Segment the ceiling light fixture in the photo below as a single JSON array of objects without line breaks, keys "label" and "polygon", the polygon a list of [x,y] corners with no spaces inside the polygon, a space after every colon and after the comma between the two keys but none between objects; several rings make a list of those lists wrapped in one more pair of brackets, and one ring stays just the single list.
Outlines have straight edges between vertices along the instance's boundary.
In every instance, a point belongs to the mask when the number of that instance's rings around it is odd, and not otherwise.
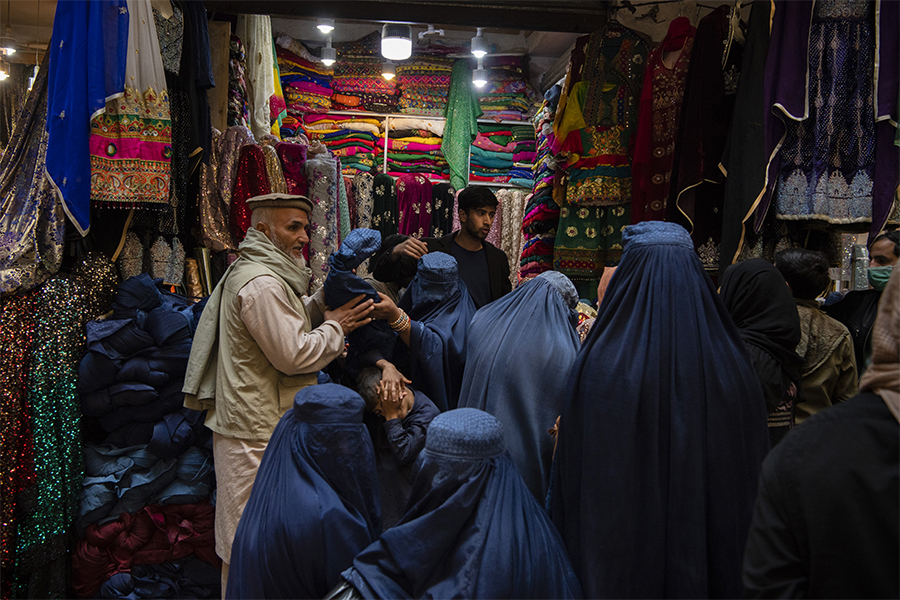
[{"label": "ceiling light fixture", "polygon": [[0,80],[6,80],[9,76],[9,65],[3,60],[0,64]]},{"label": "ceiling light fixture", "polygon": [[483,28],[479,27],[477,30],[476,36],[471,39],[471,52],[475,57],[480,59],[489,53],[489,45],[486,39],[482,35]]},{"label": "ceiling light fixture", "polygon": [[381,52],[383,57],[394,61],[404,60],[410,57],[412,48],[411,33],[411,27],[408,25],[392,23],[388,23],[383,26],[381,42]]},{"label": "ceiling light fixture", "polygon": [[395,68],[395,64],[391,61],[387,61],[382,63],[382,76],[388,81],[392,80],[395,76],[396,72]]},{"label": "ceiling light fixture", "polygon": [[334,19],[319,19],[318,22],[317,27],[323,34],[327,34],[334,30],[334,26],[335,24]]},{"label": "ceiling light fixture", "polygon": [[322,63],[326,66],[331,66],[335,63],[336,59],[336,50],[332,46],[331,37],[329,36],[325,47],[322,48],[321,55],[321,59]]},{"label": "ceiling light fixture", "polygon": [[475,86],[479,88],[483,87],[487,84],[488,78],[487,71],[483,67],[483,61],[480,57],[477,62],[477,68],[473,72],[473,76],[472,80]]}]

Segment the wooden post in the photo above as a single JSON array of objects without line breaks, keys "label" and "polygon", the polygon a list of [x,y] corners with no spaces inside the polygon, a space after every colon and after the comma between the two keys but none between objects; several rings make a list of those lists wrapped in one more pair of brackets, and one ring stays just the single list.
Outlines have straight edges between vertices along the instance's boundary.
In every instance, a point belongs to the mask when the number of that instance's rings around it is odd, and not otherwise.
[{"label": "wooden post", "polygon": [[211,126],[223,133],[227,127],[229,65],[231,25],[228,21],[210,21],[208,25],[209,30],[211,61],[216,86],[208,91],[208,97],[210,109]]}]

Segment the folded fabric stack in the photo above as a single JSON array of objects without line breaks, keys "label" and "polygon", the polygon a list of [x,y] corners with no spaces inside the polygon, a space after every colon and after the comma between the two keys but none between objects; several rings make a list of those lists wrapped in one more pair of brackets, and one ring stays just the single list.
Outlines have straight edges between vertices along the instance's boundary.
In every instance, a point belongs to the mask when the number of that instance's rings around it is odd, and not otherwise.
[{"label": "folded fabric stack", "polygon": [[335,44],[338,60],[334,68],[334,79],[332,87],[336,95],[333,108],[344,110],[363,110],[375,112],[397,112],[399,99],[395,80],[388,81],[382,75],[382,59],[380,55],[380,32],[376,31],[358,40]]},{"label": "folded fabric stack", "polygon": [[76,528],[79,534],[83,534],[91,525],[102,524],[118,519],[124,514],[134,515],[146,506],[159,505],[191,504],[207,500],[215,486],[215,477],[211,450],[197,446],[190,447],[177,458],[161,458],[152,452],[150,446],[140,445],[122,448],[116,448],[110,445],[88,445],[84,447],[85,476]]},{"label": "folded fabric stack", "polygon": [[413,173],[423,174],[433,179],[445,179],[449,177],[449,169],[448,164],[441,151],[442,138],[426,130],[415,129],[393,130],[381,135],[378,141],[379,153],[387,146],[387,155],[388,173],[395,176]]},{"label": "folded fabric stack", "polygon": [[524,239],[519,272],[520,281],[524,281],[532,278],[547,270],[551,270],[553,265],[553,255],[560,211],[559,207],[553,202],[550,194],[540,197],[533,197],[526,206],[522,229]]},{"label": "folded fabric stack", "polygon": [[280,73],[280,79],[289,115],[298,118],[306,113],[325,112],[331,108],[333,92],[332,87],[332,73],[321,64],[308,60],[297,55],[282,46],[276,46],[276,55]]},{"label": "folded fabric stack", "polygon": [[396,112],[398,99],[395,80],[389,81],[382,76],[382,59],[377,57],[355,56],[342,56],[335,66],[332,87],[335,93],[340,95],[333,108],[345,110],[365,110],[375,112]]},{"label": "folded fabric stack", "polygon": [[560,208],[553,199],[553,185],[557,164],[550,150],[553,132],[552,125],[559,97],[560,86],[556,85],[547,92],[544,102],[534,119],[537,136],[533,170],[534,174],[532,198],[526,207],[523,222],[524,245],[520,261],[520,281],[525,281],[553,268],[553,255],[556,233],[559,223]]},{"label": "folded fabric stack", "polygon": [[401,93],[399,103],[400,113],[440,117],[444,115],[447,104],[453,60],[442,56],[437,56],[416,54],[413,58],[398,64],[396,68],[396,81]]},{"label": "folded fabric stack", "polygon": [[122,282],[113,305],[113,314],[109,319],[92,321],[87,324],[87,351],[79,366],[78,391],[81,395],[83,414],[106,433],[105,443],[120,447],[149,443],[158,456],[176,456],[195,443],[205,443],[211,433],[204,426],[200,413],[183,408],[182,387],[193,335],[203,304],[192,305],[187,299],[161,290],[163,280],[157,280],[159,286],[145,273]]},{"label": "folded fabric stack", "polygon": [[479,101],[484,117],[499,120],[526,120],[531,104],[528,98],[525,71],[523,64],[523,57],[511,56],[489,56],[484,59],[484,67],[488,73],[488,82],[479,95]]},{"label": "folded fabric stack", "polygon": [[[154,505],[145,507],[133,514],[124,513],[116,520],[103,524],[95,524],[88,527],[83,538],[76,543],[72,553],[72,587],[79,598],[93,597],[104,587],[109,594],[121,581],[111,579],[119,573],[131,573],[139,578],[147,573],[147,569],[140,569],[140,565],[156,565],[193,556],[220,572],[221,561],[215,552],[215,507],[206,500],[198,503],[164,506]],[[202,588],[212,585],[217,598],[222,592],[210,579],[209,569],[186,571],[187,576],[195,574],[200,575],[200,581],[194,582]],[[136,590],[129,598],[193,597],[189,595],[160,596],[155,593],[160,590],[152,588]],[[178,586],[188,589],[196,587],[189,582],[180,581]]]},{"label": "folded fabric stack", "polygon": [[310,141],[320,141],[336,156],[340,158],[343,174],[354,175],[360,172],[368,172],[374,167],[381,164],[382,152],[375,147],[382,125],[382,120],[377,118],[352,115],[320,115],[307,115],[305,128]]},{"label": "folded fabric stack", "polygon": [[512,140],[512,132],[510,126],[506,125],[478,123],[478,133],[471,149],[469,181],[481,181],[499,183],[507,183],[510,179],[509,171],[513,168],[515,144]]},{"label": "folded fabric stack", "polygon": [[534,165],[537,155],[535,130],[532,125],[524,125],[520,126],[511,126],[514,162],[513,167],[510,171],[510,183],[531,189],[534,181]]},{"label": "folded fabric stack", "polygon": [[117,573],[99,587],[97,598],[116,598],[131,599],[139,597],[156,598],[219,598],[221,594],[221,571],[206,562],[190,557],[178,560],[174,560],[152,565],[135,565],[130,572]]},{"label": "folded fabric stack", "polygon": [[244,69],[245,61],[243,44],[239,37],[232,34],[230,38],[229,55],[228,106],[227,117],[227,124],[231,126],[238,125],[247,126],[249,119],[248,96]]},{"label": "folded fabric stack", "polygon": [[[80,598],[92,596],[116,573],[129,573],[134,566],[160,563],[193,555],[219,569],[220,562],[214,551],[213,507],[208,501],[216,489],[210,430],[204,426],[205,413],[184,408],[183,382],[194,331],[205,303],[192,304],[185,298],[166,292],[162,282],[142,273],[121,283],[109,318],[86,323],[87,350],[79,366],[77,388],[80,394],[87,442],[84,449],[84,474],[76,530],[82,536],[72,554],[73,587]],[[136,591],[132,597],[148,597],[145,592]]]}]

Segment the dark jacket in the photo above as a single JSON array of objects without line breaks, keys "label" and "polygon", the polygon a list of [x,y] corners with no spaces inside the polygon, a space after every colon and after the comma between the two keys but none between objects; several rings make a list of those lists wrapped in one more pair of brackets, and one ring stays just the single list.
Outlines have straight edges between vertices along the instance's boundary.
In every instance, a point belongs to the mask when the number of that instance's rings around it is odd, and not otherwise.
[{"label": "dark jacket", "polygon": [[847,327],[853,340],[858,376],[862,377],[868,365],[871,354],[871,344],[870,335],[877,313],[879,300],[883,292],[871,289],[865,290],[848,292],[841,300],[833,304],[824,306],[825,313]]},{"label": "dark jacket", "polygon": [[900,436],[897,422],[881,397],[871,393],[863,393],[813,416],[794,429],[770,453],[763,464],[756,504],[745,551],[743,575],[746,598],[900,598],[897,569],[900,558],[900,466]]},{"label": "dark jacket", "polygon": [[[406,287],[415,275],[417,270],[417,262],[410,257],[404,256],[395,263],[390,256],[394,247],[406,240],[408,236],[398,234],[389,236],[383,241],[380,251],[371,258],[371,272],[375,279],[384,282],[397,282]],[[506,253],[486,241],[482,243],[486,253],[491,292],[491,301],[496,300],[512,290],[508,260]],[[425,237],[421,239],[427,246],[429,252],[443,252],[451,255],[451,245],[458,232],[453,232],[440,238]]]}]

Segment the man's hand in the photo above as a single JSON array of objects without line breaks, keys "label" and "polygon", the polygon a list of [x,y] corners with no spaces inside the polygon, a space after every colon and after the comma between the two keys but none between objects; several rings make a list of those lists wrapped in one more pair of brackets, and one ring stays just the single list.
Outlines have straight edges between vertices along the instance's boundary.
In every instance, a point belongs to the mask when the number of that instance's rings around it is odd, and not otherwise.
[{"label": "man's hand", "polygon": [[400,310],[389,297],[379,292],[378,294],[382,300],[374,305],[374,309],[370,316],[374,320],[387,320],[389,323],[395,321],[400,315]]},{"label": "man's hand", "polygon": [[325,320],[332,320],[338,322],[342,329],[345,335],[371,322],[370,314],[374,309],[374,301],[370,299],[364,302],[360,302],[365,298],[365,294],[361,294],[356,297],[339,308],[325,311],[324,316]]},{"label": "man's hand", "polygon": [[402,256],[409,256],[416,260],[428,253],[428,248],[426,244],[420,240],[412,237],[409,237],[404,241],[396,245],[392,250],[390,255],[393,262],[399,261]]}]

